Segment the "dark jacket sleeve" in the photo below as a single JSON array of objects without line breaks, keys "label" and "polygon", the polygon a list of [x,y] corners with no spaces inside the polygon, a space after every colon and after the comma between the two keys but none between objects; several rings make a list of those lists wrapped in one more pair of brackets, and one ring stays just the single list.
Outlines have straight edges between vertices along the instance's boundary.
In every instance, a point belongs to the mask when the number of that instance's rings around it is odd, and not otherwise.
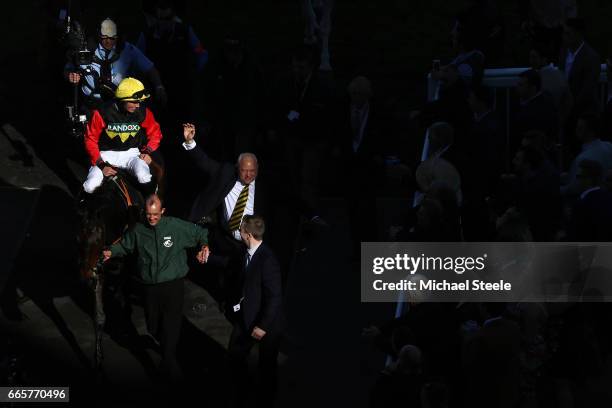
[{"label": "dark jacket sleeve", "polygon": [[130,254],[134,252],[136,248],[136,235],[133,227],[126,231],[121,240],[114,244],[110,247],[111,257],[119,257],[124,256]]},{"label": "dark jacket sleeve", "polygon": [[197,168],[208,176],[216,174],[221,168],[221,164],[208,156],[198,144],[192,149],[185,152],[192,162]]},{"label": "dark jacket sleeve", "polygon": [[186,245],[188,249],[189,248],[206,245],[208,244],[208,230],[197,225],[192,223],[186,222],[181,220],[182,224],[183,224],[187,239]]},{"label": "dark jacket sleeve", "polygon": [[266,259],[263,268],[262,276],[263,304],[262,310],[260,316],[260,320],[256,325],[265,331],[270,330],[270,327],[280,311],[282,298],[281,295],[281,281],[280,268],[278,263],[274,256],[271,253]]}]

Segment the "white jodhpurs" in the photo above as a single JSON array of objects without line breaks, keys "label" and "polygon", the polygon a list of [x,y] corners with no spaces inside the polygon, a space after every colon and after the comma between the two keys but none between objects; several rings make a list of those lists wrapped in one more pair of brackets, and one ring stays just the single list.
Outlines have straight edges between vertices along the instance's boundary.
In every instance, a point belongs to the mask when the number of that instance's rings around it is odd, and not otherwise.
[{"label": "white jodhpurs", "polygon": [[[148,165],[143,160],[139,158],[140,153],[137,148],[133,148],[126,151],[100,151],[102,160],[116,167],[127,171],[136,177],[139,183],[147,183],[151,181],[152,176]],[[87,178],[83,184],[84,192],[91,193],[102,184],[104,177],[101,169],[96,166],[92,166],[89,170]]]}]

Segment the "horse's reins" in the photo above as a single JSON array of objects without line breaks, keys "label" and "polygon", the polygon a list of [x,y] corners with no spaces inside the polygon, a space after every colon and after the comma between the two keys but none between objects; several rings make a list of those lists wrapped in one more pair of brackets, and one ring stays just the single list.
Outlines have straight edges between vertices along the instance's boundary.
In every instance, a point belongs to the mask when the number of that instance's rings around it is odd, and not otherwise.
[{"label": "horse's reins", "polygon": [[[125,202],[127,208],[131,207],[133,204],[129,190],[126,185],[122,178],[116,176],[110,177],[110,178],[120,191],[123,198]],[[92,272],[94,276],[103,268],[104,258],[102,254],[98,257],[97,261],[93,267],[90,267],[90,271]],[[121,240],[121,236],[115,240],[112,244],[115,244]]]},{"label": "horse's reins", "polygon": [[125,201],[126,205],[129,209],[133,204],[129,191],[125,183],[122,178],[118,178],[117,176],[114,176],[110,178],[114,183],[120,191]]}]

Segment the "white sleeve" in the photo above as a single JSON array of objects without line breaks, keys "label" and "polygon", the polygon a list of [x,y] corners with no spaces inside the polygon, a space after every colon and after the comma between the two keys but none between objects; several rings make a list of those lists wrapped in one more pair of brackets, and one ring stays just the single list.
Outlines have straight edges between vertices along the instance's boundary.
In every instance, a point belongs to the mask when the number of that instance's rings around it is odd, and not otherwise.
[{"label": "white sleeve", "polygon": [[184,149],[188,151],[191,150],[196,147],[196,143],[194,139],[193,143],[189,144],[188,144],[185,142],[182,143]]}]

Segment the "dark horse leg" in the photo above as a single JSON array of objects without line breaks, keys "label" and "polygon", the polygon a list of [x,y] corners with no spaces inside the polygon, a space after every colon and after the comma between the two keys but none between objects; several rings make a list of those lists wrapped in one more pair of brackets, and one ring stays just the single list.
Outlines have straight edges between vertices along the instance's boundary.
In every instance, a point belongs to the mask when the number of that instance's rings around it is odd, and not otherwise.
[{"label": "dark horse leg", "polygon": [[100,274],[96,274],[92,277],[95,299],[94,318],[95,340],[95,369],[101,369],[103,358],[103,334],[106,317],[104,310],[103,299],[103,291],[104,279]]}]

